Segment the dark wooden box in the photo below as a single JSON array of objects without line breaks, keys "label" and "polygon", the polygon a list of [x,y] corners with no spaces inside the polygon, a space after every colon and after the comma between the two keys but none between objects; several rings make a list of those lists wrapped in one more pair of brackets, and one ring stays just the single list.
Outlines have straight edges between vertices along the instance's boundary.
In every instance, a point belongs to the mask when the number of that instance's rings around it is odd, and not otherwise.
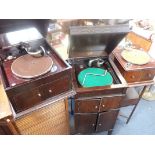
[{"label": "dark wooden box", "polygon": [[[111,58],[111,53],[117,45],[129,31],[128,25],[117,25],[113,26],[76,26],[70,27],[70,45],[68,50],[69,54],[69,61],[73,68],[73,85],[75,89],[76,93],[75,98],[75,110],[74,108],[75,116],[75,132],[78,133],[86,134],[94,132],[105,131],[110,131],[113,129],[117,116],[119,110],[121,101],[125,95],[127,87],[127,84],[120,72]],[[84,69],[88,68],[88,61],[95,58],[101,58],[106,61],[105,65],[106,69],[110,72],[113,78],[113,84],[108,86],[93,87],[87,88],[82,87],[79,83],[77,79],[78,74]]]},{"label": "dark wooden box", "polygon": [[[75,93],[72,89],[72,68],[67,62],[62,60],[61,58],[55,51],[41,34],[38,36],[42,36],[37,38],[37,35],[35,40],[27,40],[32,46],[36,46],[43,45],[44,47],[49,53],[48,55],[52,58],[54,65],[56,65],[58,69],[54,72],[51,71],[46,74],[43,75],[33,79],[23,79],[19,78],[12,74],[11,67],[12,62],[17,58],[15,58],[11,60],[6,60],[6,56],[7,58],[9,54],[16,56],[14,57],[18,57],[23,54],[19,53],[16,49],[19,43],[11,44],[9,41],[7,37],[7,33],[0,35],[1,47],[0,52],[1,60],[0,71],[0,75],[2,79],[5,90],[15,113],[18,114],[26,113],[33,110],[37,107],[42,106],[44,105],[44,101],[50,100],[50,103],[54,102],[61,99],[65,98]],[[23,36],[18,36],[18,33],[16,34],[17,31],[14,32],[14,37],[21,37],[21,41]]]}]

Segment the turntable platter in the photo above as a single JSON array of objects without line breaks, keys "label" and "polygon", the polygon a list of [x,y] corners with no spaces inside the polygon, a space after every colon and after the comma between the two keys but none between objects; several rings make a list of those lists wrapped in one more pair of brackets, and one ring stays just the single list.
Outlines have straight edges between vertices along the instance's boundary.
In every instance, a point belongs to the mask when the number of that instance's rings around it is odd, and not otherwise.
[{"label": "turntable platter", "polygon": [[99,68],[88,68],[83,70],[79,73],[78,78],[78,80],[81,85],[81,86],[85,87],[89,87],[104,86],[111,85],[113,83],[113,79],[109,72],[106,70]]},{"label": "turntable platter", "polygon": [[52,58],[48,56],[41,57],[37,58],[27,54],[22,56],[21,56],[14,61],[11,66],[11,69],[14,75],[15,75],[22,78],[34,78],[39,76],[45,74],[51,70],[53,63]]},{"label": "turntable platter", "polygon": [[122,57],[128,62],[133,63],[131,64],[142,65],[147,64],[150,60],[150,55],[149,57],[148,53],[145,52],[137,49],[132,49],[130,50],[123,50],[121,54]]}]

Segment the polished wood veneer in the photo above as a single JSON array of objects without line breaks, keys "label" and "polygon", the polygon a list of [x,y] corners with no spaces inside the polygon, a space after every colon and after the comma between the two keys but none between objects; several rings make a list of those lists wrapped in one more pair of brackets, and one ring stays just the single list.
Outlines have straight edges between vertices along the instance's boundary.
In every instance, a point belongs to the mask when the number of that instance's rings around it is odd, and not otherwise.
[{"label": "polished wood veneer", "polygon": [[[112,26],[114,27],[95,26],[91,27],[85,26],[87,27],[71,27],[70,32],[70,38],[69,57],[70,57],[69,61],[73,68],[73,85],[77,94],[74,96],[75,101],[74,114],[75,132],[79,134],[90,134],[96,132],[106,131],[110,134],[115,124],[121,103],[125,95],[127,87],[127,84],[120,72],[113,61],[109,56],[112,51],[122,38],[126,35],[127,31],[126,27]],[[85,88],[80,85],[77,78],[78,75],[82,70],[87,68],[89,60],[97,58],[101,58],[106,62],[100,67],[106,70],[112,75],[113,79],[113,84],[108,86],[95,87]]]},{"label": "polished wood veneer", "polygon": [[[149,62],[149,63],[142,65],[129,64],[127,61],[122,58],[121,53],[123,50],[124,49],[120,47],[116,47],[113,51],[114,58],[114,62],[118,68],[121,72],[126,81],[130,84],[129,85],[133,83],[144,83],[150,81],[150,82],[154,80],[153,79],[155,75],[155,61],[152,57]],[[145,52],[148,52],[150,48],[151,44],[151,41],[140,36],[132,32],[130,32],[126,37],[126,38],[124,39],[129,40],[134,44],[132,45],[138,48],[142,48]]]},{"label": "polished wood veneer", "polygon": [[[53,66],[54,66],[58,69],[53,72],[52,70],[48,72],[48,73],[38,77],[29,79],[20,78],[14,75],[11,70],[11,66],[14,60],[22,55],[26,54],[25,53],[21,53],[18,48],[19,44],[13,45],[11,45],[8,41],[6,37],[7,35],[2,33],[0,41],[4,41],[0,44],[3,45],[1,50],[0,53],[2,60],[0,68],[0,75],[2,79],[4,87],[5,90],[15,113],[20,113],[33,107],[40,104],[46,100],[50,98],[56,98],[54,97],[60,98],[63,96],[67,97],[68,92],[72,92],[72,69],[70,65],[65,61],[63,61],[59,55],[56,52],[44,38],[40,38],[35,40],[29,41],[29,45],[30,44],[32,48],[36,48],[42,45],[48,53],[48,57],[49,56],[52,58],[53,62]],[[9,60],[7,58],[9,54],[13,55],[14,57],[13,59]]]}]

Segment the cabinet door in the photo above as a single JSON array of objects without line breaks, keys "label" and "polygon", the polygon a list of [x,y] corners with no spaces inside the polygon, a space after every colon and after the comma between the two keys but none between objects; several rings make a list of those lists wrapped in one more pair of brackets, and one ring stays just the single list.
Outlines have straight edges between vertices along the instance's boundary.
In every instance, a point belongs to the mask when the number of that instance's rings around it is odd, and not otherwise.
[{"label": "cabinet door", "polygon": [[101,99],[100,110],[100,112],[106,111],[112,109],[116,109],[120,107],[121,101],[123,98],[123,96],[114,96],[110,97],[105,97]]},{"label": "cabinet door", "polygon": [[96,123],[97,119],[97,114],[75,114],[74,118],[75,120],[75,129],[76,133],[81,133],[86,134],[95,132]]},{"label": "cabinet door", "polygon": [[115,125],[115,121],[116,121],[119,110],[113,110],[111,111],[100,113],[99,114],[96,128],[96,132],[107,131],[111,129],[113,129],[114,125]]},{"label": "cabinet door", "polygon": [[100,99],[86,99],[84,100],[76,100],[75,103],[75,113],[82,113],[87,112],[85,113],[94,112],[98,112],[99,111]]}]

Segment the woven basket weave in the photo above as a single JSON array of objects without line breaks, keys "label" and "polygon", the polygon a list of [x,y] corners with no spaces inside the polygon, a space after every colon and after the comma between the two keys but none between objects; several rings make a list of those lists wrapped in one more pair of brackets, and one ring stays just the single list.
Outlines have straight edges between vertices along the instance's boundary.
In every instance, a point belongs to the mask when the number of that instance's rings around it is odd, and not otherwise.
[{"label": "woven basket weave", "polygon": [[66,105],[68,105],[65,100],[62,100],[57,102],[47,105],[49,106],[44,107],[29,114],[19,118],[16,120],[16,124],[21,134],[28,135],[64,135],[69,134],[69,125],[68,110]]}]

